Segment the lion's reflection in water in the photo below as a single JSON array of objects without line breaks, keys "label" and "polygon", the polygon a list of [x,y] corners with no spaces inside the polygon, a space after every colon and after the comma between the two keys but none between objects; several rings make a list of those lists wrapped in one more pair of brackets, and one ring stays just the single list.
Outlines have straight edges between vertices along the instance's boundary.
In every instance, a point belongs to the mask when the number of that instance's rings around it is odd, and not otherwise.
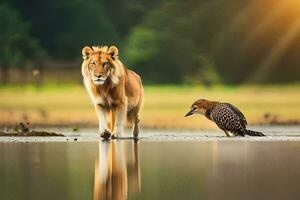
[{"label": "lion's reflection in water", "polygon": [[[127,198],[129,188],[132,193],[136,193],[140,192],[140,185],[141,181],[140,175],[138,142],[132,141],[127,142],[118,140],[113,140],[109,141],[99,141],[99,157],[95,163],[94,188],[94,200],[123,200]],[[124,148],[128,146],[126,145],[130,145],[130,148]]]}]

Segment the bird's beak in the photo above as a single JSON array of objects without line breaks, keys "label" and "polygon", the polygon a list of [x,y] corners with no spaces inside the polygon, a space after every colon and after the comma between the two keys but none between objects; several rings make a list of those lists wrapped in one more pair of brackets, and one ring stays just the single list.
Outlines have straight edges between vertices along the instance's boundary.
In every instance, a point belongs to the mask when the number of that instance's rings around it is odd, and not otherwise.
[{"label": "bird's beak", "polygon": [[185,116],[186,117],[191,116],[189,115],[195,114],[193,112],[194,110],[193,109],[189,111]]}]

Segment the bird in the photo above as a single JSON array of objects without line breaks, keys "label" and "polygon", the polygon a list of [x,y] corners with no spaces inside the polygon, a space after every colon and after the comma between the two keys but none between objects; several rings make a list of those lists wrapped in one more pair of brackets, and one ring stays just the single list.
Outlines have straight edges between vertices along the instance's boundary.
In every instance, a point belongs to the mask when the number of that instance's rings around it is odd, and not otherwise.
[{"label": "bird", "polygon": [[266,136],[262,133],[257,131],[248,130],[246,127],[247,125],[247,121],[244,115],[238,108],[233,105],[229,103],[224,103],[216,101],[212,101],[204,99],[199,99],[192,104],[191,109],[185,116],[186,117],[195,114],[202,114],[208,119],[214,122],[219,128],[225,132],[226,136],[230,136],[231,135],[227,132],[231,132],[234,136],[243,136],[247,135],[252,136]]}]

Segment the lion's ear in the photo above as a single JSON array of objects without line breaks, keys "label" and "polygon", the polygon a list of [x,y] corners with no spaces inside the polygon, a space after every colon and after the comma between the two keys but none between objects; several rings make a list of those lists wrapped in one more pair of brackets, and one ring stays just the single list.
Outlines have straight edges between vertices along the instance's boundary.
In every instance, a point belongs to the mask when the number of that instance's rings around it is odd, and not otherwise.
[{"label": "lion's ear", "polygon": [[114,59],[118,58],[118,48],[115,46],[110,46],[108,50],[108,54]]},{"label": "lion's ear", "polygon": [[90,59],[89,58],[90,56],[93,51],[90,47],[86,46],[82,49],[82,55],[84,60]]}]

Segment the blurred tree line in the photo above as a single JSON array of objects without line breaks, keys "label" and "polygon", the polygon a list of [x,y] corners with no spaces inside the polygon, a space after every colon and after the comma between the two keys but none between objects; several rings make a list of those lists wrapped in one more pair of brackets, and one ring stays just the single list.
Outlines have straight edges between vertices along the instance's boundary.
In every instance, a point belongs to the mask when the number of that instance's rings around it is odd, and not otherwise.
[{"label": "blurred tree line", "polygon": [[86,45],[103,44],[116,44],[120,49],[120,57],[125,64],[142,74],[144,81],[150,83],[180,83],[185,82],[209,84],[220,83],[259,83],[300,81],[300,57],[298,53],[300,49],[300,3],[296,0],[277,1],[273,0],[254,0],[250,1],[236,0],[84,0],[62,0],[58,1],[46,0],[2,0],[0,4],[0,64],[2,77],[1,81],[6,83],[7,71],[10,67],[17,67],[24,68],[29,65],[39,65],[41,60],[49,58],[53,59],[78,60],[78,66],[73,66],[76,70],[80,68],[81,48]]}]

